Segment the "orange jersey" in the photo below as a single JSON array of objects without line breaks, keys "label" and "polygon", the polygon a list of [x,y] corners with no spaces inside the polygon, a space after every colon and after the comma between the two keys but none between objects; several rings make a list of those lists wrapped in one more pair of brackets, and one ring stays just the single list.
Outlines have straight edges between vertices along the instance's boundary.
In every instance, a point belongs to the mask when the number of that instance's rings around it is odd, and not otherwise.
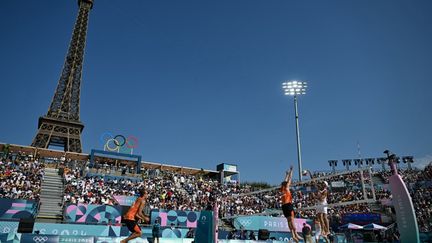
[{"label": "orange jersey", "polygon": [[282,187],[281,190],[283,194],[282,197],[282,204],[292,203],[292,196],[290,191],[289,188]]},{"label": "orange jersey", "polygon": [[140,206],[142,201],[142,198],[140,197],[138,197],[134,203],[129,209],[126,214],[125,214],[123,218],[129,220],[135,220],[135,217],[138,212]]}]

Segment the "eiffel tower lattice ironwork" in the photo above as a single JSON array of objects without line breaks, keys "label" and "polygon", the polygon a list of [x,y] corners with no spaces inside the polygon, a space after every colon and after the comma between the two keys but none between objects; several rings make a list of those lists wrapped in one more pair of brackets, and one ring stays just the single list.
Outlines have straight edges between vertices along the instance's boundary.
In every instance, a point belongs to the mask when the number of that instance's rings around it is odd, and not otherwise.
[{"label": "eiffel tower lattice ironwork", "polygon": [[81,134],[84,128],[84,124],[80,120],[79,112],[80,108],[80,90],[82,74],[84,52],[87,32],[89,13],[93,6],[93,0],[78,0],[79,11],[74,28],[72,37],[62,72],[53,98],[49,109],[46,115],[39,118],[38,127],[38,131],[32,143],[32,147],[47,148],[51,145],[56,146],[63,147],[65,152],[82,152]]}]

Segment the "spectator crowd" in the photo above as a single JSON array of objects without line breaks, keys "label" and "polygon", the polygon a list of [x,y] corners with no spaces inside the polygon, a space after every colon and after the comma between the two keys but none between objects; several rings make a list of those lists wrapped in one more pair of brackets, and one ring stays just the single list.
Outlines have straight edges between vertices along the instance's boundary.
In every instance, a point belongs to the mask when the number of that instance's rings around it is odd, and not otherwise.
[{"label": "spectator crowd", "polygon": [[[218,201],[220,217],[227,218],[231,216],[261,214],[273,215],[280,213],[281,205],[278,187],[258,191],[249,184],[230,183],[222,184],[218,180],[209,178],[203,175],[194,175],[165,171],[159,171],[155,173],[143,172],[142,177],[134,177],[118,176],[104,177],[110,170],[100,169],[98,174],[89,174],[86,162],[75,164],[64,169],[64,204],[75,203],[116,205],[115,195],[136,196],[141,188],[145,187],[149,193],[149,201],[150,209],[159,209],[197,211],[208,208],[216,201]],[[366,172],[361,175],[358,171],[340,175],[332,176],[328,174],[318,173],[312,174],[313,178],[322,177],[330,185],[328,199],[328,204],[373,199],[370,184],[373,180],[377,201],[391,201],[391,193],[387,185],[390,172],[375,172],[371,175]],[[0,197],[15,199],[29,199],[38,200],[40,196],[41,186],[44,175],[44,164],[27,157],[20,159],[0,159]],[[432,232],[432,207],[430,199],[432,195],[432,165],[428,165],[425,169],[398,170],[406,184],[412,197],[420,230],[424,232]],[[297,217],[306,218],[315,218],[315,209],[306,209],[316,205],[315,196],[318,182],[310,182],[294,185],[293,190],[293,202],[297,209]],[[330,207],[328,215],[334,220],[339,221],[344,213],[367,213],[373,211],[368,203],[356,203],[351,205]],[[361,177],[365,185],[369,185],[362,188]],[[383,210],[388,205],[382,204]]]},{"label": "spectator crowd", "polygon": [[20,159],[16,159],[13,161],[9,159],[0,159],[0,198],[20,199],[39,200],[41,188],[41,184],[44,174],[44,165],[27,157]]}]

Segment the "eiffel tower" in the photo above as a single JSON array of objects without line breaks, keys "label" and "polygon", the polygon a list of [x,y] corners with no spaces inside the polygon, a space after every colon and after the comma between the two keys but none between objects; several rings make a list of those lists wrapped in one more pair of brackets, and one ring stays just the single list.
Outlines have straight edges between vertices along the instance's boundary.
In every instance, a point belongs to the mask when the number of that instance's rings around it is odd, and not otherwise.
[{"label": "eiffel tower", "polygon": [[32,146],[40,148],[47,148],[51,145],[56,146],[63,147],[65,152],[73,152],[82,153],[81,134],[84,128],[84,124],[80,120],[79,112],[80,106],[80,89],[82,74],[83,60],[87,30],[89,13],[93,6],[93,0],[78,0],[79,11],[74,28],[72,37],[63,68],[55,93],[48,111],[46,115],[39,118],[38,125],[38,130],[36,135],[32,142]]}]

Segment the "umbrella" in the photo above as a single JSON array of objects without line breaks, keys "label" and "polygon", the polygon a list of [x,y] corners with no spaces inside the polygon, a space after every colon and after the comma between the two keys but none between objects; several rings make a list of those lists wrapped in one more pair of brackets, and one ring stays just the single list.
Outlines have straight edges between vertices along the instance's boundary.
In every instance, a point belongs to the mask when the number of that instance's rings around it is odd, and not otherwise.
[{"label": "umbrella", "polygon": [[362,226],[350,223],[343,225],[338,228],[341,229],[353,229],[357,230],[359,229],[363,229],[363,227]]},{"label": "umbrella", "polygon": [[368,230],[386,230],[387,228],[383,226],[376,224],[372,223],[370,224],[365,225],[364,224],[363,229]]}]

